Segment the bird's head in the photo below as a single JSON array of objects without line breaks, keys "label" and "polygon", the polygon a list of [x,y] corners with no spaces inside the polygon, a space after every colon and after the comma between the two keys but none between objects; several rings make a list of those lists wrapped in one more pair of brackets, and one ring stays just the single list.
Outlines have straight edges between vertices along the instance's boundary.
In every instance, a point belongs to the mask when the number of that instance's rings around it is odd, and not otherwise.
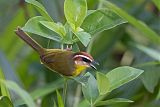
[{"label": "bird's head", "polygon": [[75,53],[73,57],[73,59],[76,65],[81,66],[85,66],[87,69],[87,67],[91,67],[95,69],[96,69],[95,65],[100,65],[98,63],[94,61],[93,57],[89,54],[85,52],[77,52],[79,53]]}]

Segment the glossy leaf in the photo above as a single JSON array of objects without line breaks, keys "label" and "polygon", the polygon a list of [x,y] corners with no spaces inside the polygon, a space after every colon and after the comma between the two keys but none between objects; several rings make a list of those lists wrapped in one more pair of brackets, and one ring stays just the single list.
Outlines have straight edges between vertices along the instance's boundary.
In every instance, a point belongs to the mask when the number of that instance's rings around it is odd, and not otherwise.
[{"label": "glossy leaf", "polygon": [[106,74],[106,75],[110,82],[110,87],[109,91],[111,91],[123,85],[124,84],[125,84],[135,79],[144,72],[143,71],[143,70],[138,69],[126,66],[122,66],[124,67],[119,67],[112,70]]},{"label": "glossy leaf", "polygon": [[58,105],[58,107],[64,107],[64,105],[62,97],[59,92],[58,90],[56,91],[57,95]]},{"label": "glossy leaf", "polygon": [[60,42],[58,41],[60,41],[60,37],[58,36],[52,31],[45,27],[41,24],[40,25],[40,21],[45,21],[47,20],[43,17],[41,16],[37,16],[35,17],[34,17],[29,20],[28,21],[22,29],[27,32],[39,35],[40,36],[53,40]]},{"label": "glossy leaf", "polygon": [[120,103],[132,103],[133,101],[127,99],[121,98],[116,98],[112,99],[104,101],[99,101],[98,104],[97,102],[95,106],[99,106],[110,105]]},{"label": "glossy leaf", "polygon": [[70,25],[75,32],[77,28],[80,27],[87,13],[87,5],[86,0],[65,0],[64,5],[64,10],[65,16],[67,20],[67,21]]},{"label": "glossy leaf", "polygon": [[51,21],[54,21],[52,19],[47,12],[43,5],[38,2],[39,1],[33,0],[25,0],[26,2],[31,4],[36,7],[36,8],[40,13],[40,14],[46,18]]},{"label": "glossy leaf", "polygon": [[0,96],[0,107],[13,107],[13,105],[9,98],[6,96]]},{"label": "glossy leaf", "polygon": [[64,27],[61,23],[57,23],[45,21],[40,21],[40,23],[49,29],[57,33],[58,34],[63,37],[64,36],[66,36],[66,32]]},{"label": "glossy leaf", "polygon": [[34,102],[32,98],[26,91],[21,88],[14,82],[7,80],[3,81],[5,80],[0,80],[1,83],[3,84],[9,89],[13,91],[21,97],[24,102],[29,106],[27,107],[36,107]]},{"label": "glossy leaf", "polygon": [[90,104],[93,104],[95,100],[96,100],[99,95],[97,86],[97,82],[93,75],[88,72],[88,73],[85,74],[85,76],[89,76],[87,83],[84,85],[82,85],[82,91],[84,96],[88,101]]},{"label": "glossy leaf", "polygon": [[104,6],[111,9],[121,16],[122,18],[126,19],[129,23],[135,27],[140,31],[145,34],[145,36],[150,40],[154,42],[152,43],[155,43],[160,44],[160,36],[146,25],[146,24],[141,21],[136,19],[121,9],[115,5],[108,1],[103,1]]},{"label": "glossy leaf", "polygon": [[[82,25],[82,27],[84,30],[85,31],[93,35],[94,34],[101,32],[105,30],[106,30],[110,29],[119,25],[127,22],[127,21],[120,17],[120,16],[110,9],[105,8],[107,9],[102,9],[91,11],[93,12],[89,14],[85,19]],[[96,24],[95,22],[96,20]]]},{"label": "glossy leaf", "polygon": [[98,88],[100,95],[101,95],[105,94],[109,91],[110,85],[108,78],[106,77],[107,76],[102,73],[98,72],[96,74],[97,80]]},{"label": "glossy leaf", "polygon": [[89,44],[91,37],[91,35],[90,34],[86,32],[81,31],[74,34],[77,36],[77,37],[82,43],[85,47]]}]

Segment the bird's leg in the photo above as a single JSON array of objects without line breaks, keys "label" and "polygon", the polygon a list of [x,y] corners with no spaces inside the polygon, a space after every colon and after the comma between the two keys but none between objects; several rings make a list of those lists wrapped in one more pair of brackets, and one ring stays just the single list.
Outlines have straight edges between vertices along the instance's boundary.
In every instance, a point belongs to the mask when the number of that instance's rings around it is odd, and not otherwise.
[{"label": "bird's leg", "polygon": [[69,47],[68,43],[67,46],[65,50],[70,51],[72,51],[72,45]]}]

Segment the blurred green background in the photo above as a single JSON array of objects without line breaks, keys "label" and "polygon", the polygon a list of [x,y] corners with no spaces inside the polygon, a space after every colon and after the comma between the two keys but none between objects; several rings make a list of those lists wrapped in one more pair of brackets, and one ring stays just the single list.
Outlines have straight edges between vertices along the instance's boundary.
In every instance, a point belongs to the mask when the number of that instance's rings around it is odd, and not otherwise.
[{"label": "blurred green background", "polygon": [[[107,98],[117,97],[121,97],[130,99],[136,101],[131,104],[124,104],[112,105],[109,107],[160,107],[160,101],[158,97],[157,97],[160,90],[160,44],[155,42],[148,38],[144,33],[140,31],[135,27],[127,23],[103,32],[94,36],[86,49],[83,45],[79,43],[80,50],[85,50],[91,53],[91,54],[100,64],[98,70],[105,73],[110,70],[116,67],[121,66],[127,65],[138,68],[143,69],[145,72],[137,79],[113,91]],[[23,88],[32,94],[36,89],[44,88],[46,84],[53,84],[57,79],[62,78],[57,74],[52,72],[40,64],[39,57],[32,49],[16,36],[14,32],[17,26],[24,26],[28,19],[34,16],[40,15],[32,6],[25,3],[24,0],[0,0],[0,67],[3,71],[5,75],[6,79],[14,81]],[[155,3],[156,0],[109,0],[113,3],[118,6],[129,14],[142,21],[145,23],[154,31],[160,36],[160,12],[156,6]],[[37,0],[42,3],[52,18],[57,22],[65,22],[63,7],[64,0]],[[35,98],[38,105],[40,101],[42,107],[53,107],[54,99],[54,93],[50,92],[49,93],[42,95],[41,98]],[[68,97],[67,101],[68,107],[74,102],[76,89],[77,84],[73,83],[69,88]],[[88,4],[88,9],[96,9],[101,5],[99,0],[87,0]],[[36,35],[31,36],[38,41],[42,46],[47,47],[47,39],[41,37]],[[60,48],[59,44],[54,41],[52,41],[49,48]],[[14,96],[13,99],[15,99],[19,96]]]}]

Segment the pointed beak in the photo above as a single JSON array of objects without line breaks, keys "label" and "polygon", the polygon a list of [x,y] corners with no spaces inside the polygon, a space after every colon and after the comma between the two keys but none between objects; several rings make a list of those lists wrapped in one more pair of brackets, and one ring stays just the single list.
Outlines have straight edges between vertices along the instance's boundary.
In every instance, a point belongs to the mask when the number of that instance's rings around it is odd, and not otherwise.
[{"label": "pointed beak", "polygon": [[99,65],[99,63],[95,61],[92,61],[90,64],[90,66],[96,70],[97,70],[97,69],[95,65]]}]

